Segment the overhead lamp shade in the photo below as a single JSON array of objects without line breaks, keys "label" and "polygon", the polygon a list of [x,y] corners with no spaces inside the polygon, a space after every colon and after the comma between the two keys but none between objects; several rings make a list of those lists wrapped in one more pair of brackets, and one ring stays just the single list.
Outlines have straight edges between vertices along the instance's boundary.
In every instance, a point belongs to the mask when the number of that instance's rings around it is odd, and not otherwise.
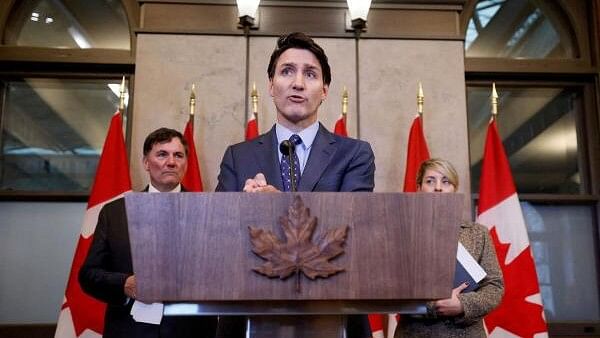
[{"label": "overhead lamp shade", "polygon": [[351,20],[360,19],[367,21],[367,16],[370,8],[371,0],[347,0],[347,2],[351,18]]},{"label": "overhead lamp shade", "polygon": [[254,18],[256,18],[256,14],[259,4],[260,0],[236,0],[238,9],[238,16],[241,17],[248,16]]}]

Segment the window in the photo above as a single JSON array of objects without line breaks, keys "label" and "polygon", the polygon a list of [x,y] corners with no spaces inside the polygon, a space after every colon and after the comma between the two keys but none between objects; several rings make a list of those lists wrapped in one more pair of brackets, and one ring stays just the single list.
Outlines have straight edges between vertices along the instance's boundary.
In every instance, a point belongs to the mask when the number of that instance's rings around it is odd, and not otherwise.
[{"label": "window", "polygon": [[[510,87],[498,86],[500,112],[497,119],[498,126],[511,167],[518,193],[545,193],[578,194],[584,193],[579,167],[577,136],[577,117],[582,115],[582,96],[580,88],[569,87],[512,86]],[[468,95],[470,155],[472,171],[472,191],[479,191],[479,182],[484,145],[490,113],[490,86],[468,86],[467,91]]]},{"label": "window", "polygon": [[75,1],[27,0],[22,2],[9,18],[5,41],[6,45],[64,48],[79,48],[83,49],[94,48],[130,50],[130,37],[126,14],[120,1],[111,0]]},{"label": "window", "polygon": [[598,241],[600,200],[598,196],[600,166],[599,113],[596,105],[598,76],[596,55],[592,51],[597,44],[588,28],[595,22],[592,13],[596,13],[589,2],[571,1],[497,0],[468,1],[461,21],[465,34],[465,62],[467,89],[467,105],[473,203],[477,205],[484,143],[491,112],[491,88],[494,81],[500,98],[497,124],[511,167],[527,227],[539,281],[550,336],[575,336],[593,333],[600,323],[600,288],[598,283],[599,249]]},{"label": "window", "polygon": [[2,40],[4,53],[0,57],[0,98],[4,104],[0,108],[0,195],[54,199],[58,196],[83,200],[89,192],[110,119],[118,107],[118,90],[123,74],[128,80],[134,70],[134,55],[129,27],[136,27],[137,23],[130,24],[131,19],[136,20],[140,5],[134,0],[21,0],[4,7],[8,12]]},{"label": "window", "polygon": [[543,2],[528,0],[488,0],[477,2],[474,12],[468,24],[465,41],[466,57],[530,58],[534,59],[553,58],[572,58],[577,56],[576,43],[572,39],[572,34],[567,21],[561,11],[549,4],[552,2]]},{"label": "window", "polygon": [[7,191],[57,191],[86,193],[90,189],[108,125],[112,114],[118,109],[120,81],[116,79],[110,80],[91,80],[25,78],[3,82],[4,102],[2,130],[0,166],[0,189]]},{"label": "window", "polygon": [[531,202],[522,202],[521,204],[527,225],[534,256],[547,321],[600,321],[600,308],[598,302],[598,272],[595,264],[579,264],[579,262],[593,262],[597,259],[596,255],[598,249],[593,237],[588,235],[594,232],[594,216],[593,207],[589,205],[562,206],[555,204],[543,204]]}]

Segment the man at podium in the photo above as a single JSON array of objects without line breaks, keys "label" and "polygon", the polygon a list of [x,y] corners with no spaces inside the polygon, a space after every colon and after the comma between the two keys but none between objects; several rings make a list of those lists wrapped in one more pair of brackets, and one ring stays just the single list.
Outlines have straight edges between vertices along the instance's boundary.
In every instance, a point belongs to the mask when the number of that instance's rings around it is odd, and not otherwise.
[{"label": "man at podium", "polygon": [[[277,113],[277,123],[267,132],[252,140],[229,146],[222,159],[216,191],[273,192],[281,191],[334,192],[373,191],[375,166],[373,150],[367,142],[333,134],[318,122],[318,109],[327,96],[331,78],[331,71],[325,51],[307,35],[298,32],[282,36],[278,40],[277,45],[271,56],[267,71],[269,92],[273,99]],[[243,317],[230,317],[220,321],[218,337],[245,337],[245,321]],[[366,316],[356,316],[349,320],[348,337],[365,337],[360,331],[368,330]]]},{"label": "man at podium", "polygon": [[[222,159],[216,191],[237,191],[256,192],[279,191],[372,191],[374,187],[374,155],[369,144],[363,141],[336,135],[328,131],[318,120],[318,108],[326,98],[331,80],[331,71],[325,51],[309,37],[302,33],[292,33],[279,38],[276,49],[272,53],[267,71],[269,92],[273,99],[277,113],[277,123],[267,132],[252,140],[229,146]],[[295,169],[290,174],[290,168]]]},{"label": "man at podium", "polygon": [[[79,281],[84,291],[95,298],[107,303],[103,337],[108,338],[133,337],[148,338],[182,337],[213,338],[216,330],[216,317],[162,317],[162,304],[155,303],[151,306],[136,301],[136,281],[133,271],[127,219],[124,198],[120,198],[105,205],[100,212],[91,247],[79,274]],[[146,187],[145,192],[178,192],[186,190],[180,183],[187,168],[187,144],[181,133],[173,129],[161,128],[149,134],[145,140],[143,148],[143,165],[150,177],[150,184]]]}]

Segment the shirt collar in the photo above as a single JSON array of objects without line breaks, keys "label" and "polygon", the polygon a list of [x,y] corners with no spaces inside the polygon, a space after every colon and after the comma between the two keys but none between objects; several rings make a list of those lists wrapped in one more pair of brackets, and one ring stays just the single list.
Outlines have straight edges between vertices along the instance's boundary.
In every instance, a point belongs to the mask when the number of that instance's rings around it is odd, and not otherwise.
[{"label": "shirt collar", "polygon": [[[152,185],[152,183],[149,183],[148,192],[153,193],[161,192],[159,190]],[[181,184],[179,184],[172,190],[168,192],[181,192]]]},{"label": "shirt collar", "polygon": [[299,135],[302,140],[302,147],[305,149],[310,149],[319,129],[319,125],[318,120],[306,128],[299,132],[293,132],[279,123],[276,123],[276,132],[278,144],[280,144],[284,140],[288,140],[291,135],[295,134]]}]

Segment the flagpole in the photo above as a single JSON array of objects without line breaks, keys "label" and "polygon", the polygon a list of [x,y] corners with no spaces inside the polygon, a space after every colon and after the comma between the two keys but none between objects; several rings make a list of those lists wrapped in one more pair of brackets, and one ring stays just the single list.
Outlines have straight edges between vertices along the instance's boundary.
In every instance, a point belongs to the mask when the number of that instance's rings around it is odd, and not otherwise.
[{"label": "flagpole", "polygon": [[196,101],[195,88],[195,84],[193,83],[192,85],[190,97],[189,102],[189,110],[190,108],[189,115],[189,121],[193,129],[194,125],[194,118]]},{"label": "flagpole", "polygon": [[254,117],[258,124],[258,102],[259,96],[257,91],[255,82],[253,82],[253,85],[251,93],[252,106],[252,110]]},{"label": "flagpole", "polygon": [[492,85],[492,94],[491,98],[492,110],[492,120],[496,119],[498,112],[498,95],[496,89],[495,82],[493,82]]},{"label": "flagpole", "polygon": [[[121,127],[123,127],[122,124],[124,119],[125,113],[125,77],[123,74],[122,79],[122,81],[120,86],[119,101],[119,105],[118,110],[121,120]],[[131,149],[130,148],[131,138],[129,134],[125,139],[126,145],[126,149],[127,157],[128,155],[129,157]],[[127,125],[131,126],[131,122],[130,119],[127,119]],[[127,129],[127,126],[124,127]]]},{"label": "flagpole", "polygon": [[349,99],[349,95],[346,86],[343,87],[342,102],[342,116],[345,126],[347,123],[347,115]]},{"label": "flagpole", "polygon": [[120,87],[119,103],[119,107],[118,109],[121,115],[123,115],[125,110],[125,75],[124,77],[123,75],[122,80]]},{"label": "flagpole", "polygon": [[422,85],[423,84],[419,81],[418,85],[417,102],[417,112],[419,117],[422,117],[423,113],[424,101],[424,95]]}]

